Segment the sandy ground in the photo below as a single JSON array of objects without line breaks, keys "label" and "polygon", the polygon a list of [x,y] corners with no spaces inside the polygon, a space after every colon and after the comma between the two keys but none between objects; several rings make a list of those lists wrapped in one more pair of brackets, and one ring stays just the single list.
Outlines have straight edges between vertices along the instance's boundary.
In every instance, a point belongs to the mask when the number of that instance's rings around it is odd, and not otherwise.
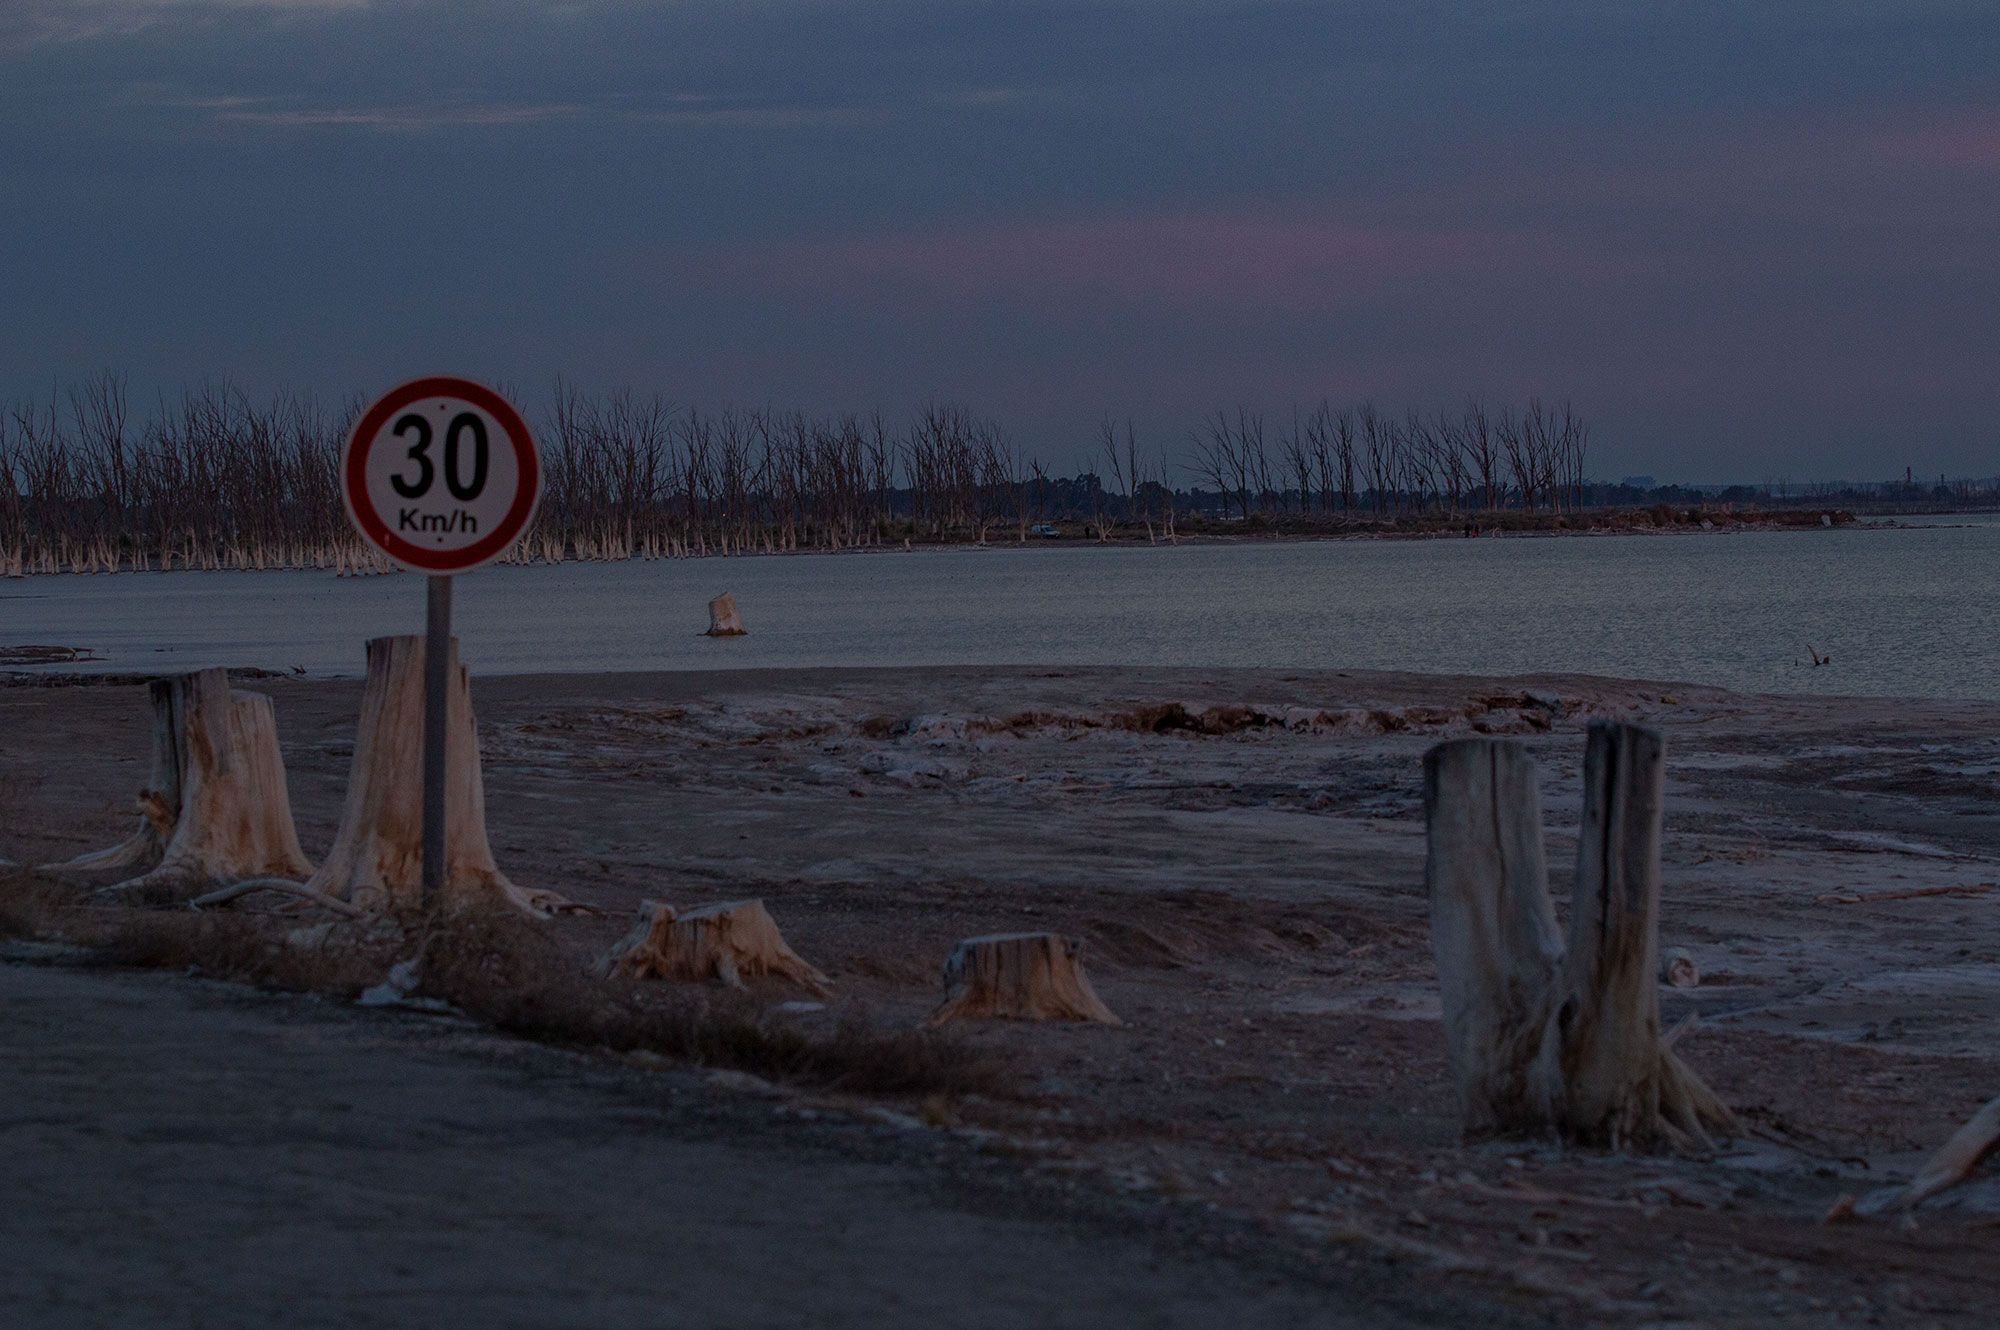
[{"label": "sandy ground", "polygon": [[[1023,927],[1081,935],[1098,988],[1129,1029],[993,1026],[974,1034],[1019,1056],[1022,1096],[953,1106],[958,1126],[907,1132],[905,1167],[921,1168],[922,1139],[1003,1141],[1020,1185],[1203,1231],[1202,1248],[1350,1298],[1422,1297],[1421,1319],[1981,1324],[2000,1297],[2000,1184],[1966,1187],[1916,1225],[1820,1223],[1834,1198],[1902,1177],[2000,1086],[1993,1033],[2000,1010],[2000,928],[1995,925],[2000,713],[1988,705],[1746,697],[1689,687],[1564,677],[1500,680],[1362,674],[1018,669],[812,672],[477,679],[495,851],[515,878],[603,908],[609,918],[556,924],[582,949],[604,946],[639,901],[764,897],[799,952],[837,977],[842,1004],[864,1004],[879,1020],[916,1021],[936,1000],[936,969],[955,938]],[[1746,1119],[1753,1134],[1709,1158],[1601,1158],[1518,1144],[1461,1147],[1445,1069],[1422,883],[1421,753],[1440,739],[1477,732],[1519,733],[1541,762],[1559,900],[1569,877],[1585,724],[1602,715],[1644,720],[1668,733],[1670,792],[1663,941],[1692,951],[1705,982],[1663,995],[1668,1022],[1699,1015],[1681,1051]],[[147,758],[142,690],[101,686],[0,689],[0,855],[61,858],[120,837]],[[270,681],[307,850],[329,844],[350,757],[358,684]]]}]

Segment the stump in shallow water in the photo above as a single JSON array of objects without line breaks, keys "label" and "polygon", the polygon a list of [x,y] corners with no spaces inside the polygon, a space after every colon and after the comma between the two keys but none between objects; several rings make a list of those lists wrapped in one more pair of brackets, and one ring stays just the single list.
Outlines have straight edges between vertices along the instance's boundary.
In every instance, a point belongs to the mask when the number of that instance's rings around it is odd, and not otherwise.
[{"label": "stump in shallow water", "polygon": [[665,902],[643,902],[639,924],[611,950],[603,968],[631,978],[687,981],[718,980],[731,987],[741,987],[744,979],[770,975],[789,979],[823,996],[830,990],[828,977],[796,955],[785,941],[761,899],[710,904],[680,911]]},{"label": "stump in shallow water", "polygon": [[1022,933],[974,937],[959,942],[946,962],[943,974],[946,999],[928,1020],[933,1025],[955,1019],[993,1017],[1033,1020],[1072,1020],[1121,1025],[1120,1019],[1099,999],[1083,970],[1077,941],[1054,933]]},{"label": "stump in shallow water", "polygon": [[226,672],[218,668],[152,681],[149,688],[153,712],[152,772],[139,797],[140,825],[119,845],[46,868],[61,875],[91,874],[114,869],[145,869],[111,890],[190,887],[270,876],[299,876],[313,871],[296,837],[271,701],[265,695],[231,691]]},{"label": "stump in shallow water", "polygon": [[1615,1148],[1707,1144],[1710,1133],[1736,1130],[1735,1118],[1660,1035],[1657,927],[1665,749],[1658,733],[1630,725],[1598,724],[1591,727],[1586,758],[1584,805],[1566,948],[1558,932],[1548,896],[1533,762],[1515,741],[1480,739],[1443,744],[1426,755],[1427,868],[1445,1025],[1468,1136],[1551,1131],[1574,1143]]},{"label": "stump in shallow water", "polygon": [[733,594],[725,593],[709,601],[710,625],[705,634],[712,637],[746,635],[747,631],[742,623]]},{"label": "stump in shallow water", "polygon": [[[371,639],[367,645],[367,676],[346,798],[334,845],[305,889],[368,911],[404,911],[418,909],[422,900],[424,636],[406,635]],[[446,763],[446,859],[442,903],[457,907],[498,904],[540,916],[555,913],[568,903],[554,893],[524,890],[511,882],[496,866],[488,840],[476,729],[466,669],[458,662],[455,638],[448,680]]]}]

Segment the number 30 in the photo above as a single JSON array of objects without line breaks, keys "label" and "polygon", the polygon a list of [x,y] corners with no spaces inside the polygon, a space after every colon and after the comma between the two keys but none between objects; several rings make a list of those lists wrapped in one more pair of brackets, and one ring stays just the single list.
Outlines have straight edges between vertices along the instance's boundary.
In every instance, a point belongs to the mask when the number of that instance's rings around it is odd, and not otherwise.
[{"label": "number 30", "polygon": [[[444,477],[449,494],[461,501],[472,501],[483,492],[489,469],[489,440],[483,419],[472,412],[459,412],[449,421],[445,438]],[[436,477],[436,470],[429,455],[433,435],[429,419],[412,411],[397,419],[392,431],[399,439],[414,431],[416,438],[407,451],[406,457],[417,464],[417,473],[412,480],[399,474],[389,477],[394,490],[405,499],[417,499],[428,493]],[[467,430],[472,434],[473,454],[470,480],[460,481],[460,435]]]}]

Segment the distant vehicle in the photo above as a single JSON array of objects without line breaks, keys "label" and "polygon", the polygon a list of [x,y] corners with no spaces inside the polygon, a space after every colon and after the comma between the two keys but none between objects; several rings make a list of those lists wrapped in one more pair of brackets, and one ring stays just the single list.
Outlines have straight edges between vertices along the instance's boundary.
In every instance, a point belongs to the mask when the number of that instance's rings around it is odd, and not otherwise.
[{"label": "distant vehicle", "polygon": [[1060,531],[1055,525],[1048,523],[1037,523],[1030,528],[1030,534],[1038,537],[1055,538],[1060,537]]}]

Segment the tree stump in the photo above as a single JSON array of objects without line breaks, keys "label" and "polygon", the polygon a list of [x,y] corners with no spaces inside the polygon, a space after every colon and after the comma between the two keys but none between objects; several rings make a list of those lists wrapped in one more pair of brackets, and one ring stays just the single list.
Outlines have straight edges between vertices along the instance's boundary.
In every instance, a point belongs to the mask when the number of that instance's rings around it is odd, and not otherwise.
[{"label": "tree stump", "polygon": [[743,979],[772,975],[795,982],[824,997],[830,990],[828,977],[799,957],[787,944],[761,899],[709,904],[679,912],[666,902],[642,902],[640,923],[612,949],[603,966],[607,972],[633,978],[684,981],[718,980],[729,987],[743,987]]},{"label": "tree stump", "polygon": [[1070,1020],[1123,1025],[1095,993],[1081,965],[1077,941],[1054,933],[1022,933],[974,937],[959,942],[944,965],[945,1000],[926,1022],[933,1025],[956,1019],[992,1017],[1032,1020]]},{"label": "tree stump", "polygon": [[747,631],[741,621],[733,594],[725,593],[709,601],[710,625],[705,635],[715,637],[746,635]]},{"label": "tree stump", "polygon": [[1657,926],[1665,748],[1656,731],[1601,722],[1590,729],[1585,767],[1585,795],[1566,949],[1559,940],[1548,895],[1533,762],[1516,741],[1483,739],[1441,745],[1426,756],[1427,873],[1446,1026],[1468,1137],[1550,1131],[1573,1143],[1618,1149],[1708,1143],[1710,1131],[1734,1131],[1735,1118],[1660,1035]]},{"label": "tree stump", "polygon": [[46,871],[74,875],[143,867],[147,870],[109,890],[189,887],[273,876],[300,876],[313,871],[296,837],[271,700],[265,695],[232,691],[225,670],[218,668],[151,681],[149,690],[153,711],[153,753],[150,780],[139,796],[140,823],[131,836],[116,846],[49,867]]},{"label": "tree stump", "polygon": [[[419,634],[371,639],[367,644],[367,676],[345,803],[334,843],[319,871],[305,884],[307,892],[345,902],[366,911],[412,912],[422,903],[423,714],[425,638]],[[488,840],[475,718],[470,700],[468,673],[458,659],[454,638],[448,688],[446,759],[446,861],[440,905],[459,907],[498,904],[545,917],[568,904],[559,895],[517,887],[496,866]]]}]

